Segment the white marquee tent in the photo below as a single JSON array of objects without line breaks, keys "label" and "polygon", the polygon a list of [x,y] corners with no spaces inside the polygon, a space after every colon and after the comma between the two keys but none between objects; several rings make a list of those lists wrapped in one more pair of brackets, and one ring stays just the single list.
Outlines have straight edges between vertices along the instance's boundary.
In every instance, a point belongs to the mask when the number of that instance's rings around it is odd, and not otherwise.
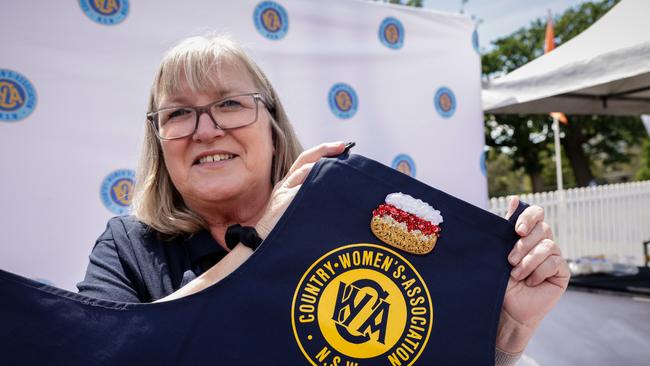
[{"label": "white marquee tent", "polygon": [[623,0],[584,32],[547,54],[504,76],[495,79],[483,86],[482,98],[484,111],[497,114],[562,112],[570,114],[637,115],[650,113],[650,35],[649,27],[650,0]]}]

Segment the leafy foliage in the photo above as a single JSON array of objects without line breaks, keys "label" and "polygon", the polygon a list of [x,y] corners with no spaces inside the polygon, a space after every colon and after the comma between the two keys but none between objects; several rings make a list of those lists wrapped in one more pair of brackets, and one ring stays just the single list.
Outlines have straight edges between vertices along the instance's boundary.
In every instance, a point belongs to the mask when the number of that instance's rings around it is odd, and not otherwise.
[{"label": "leafy foliage", "polygon": [[641,180],[650,180],[650,139],[646,139],[643,143],[643,151],[641,159],[641,168],[637,172],[634,179]]}]

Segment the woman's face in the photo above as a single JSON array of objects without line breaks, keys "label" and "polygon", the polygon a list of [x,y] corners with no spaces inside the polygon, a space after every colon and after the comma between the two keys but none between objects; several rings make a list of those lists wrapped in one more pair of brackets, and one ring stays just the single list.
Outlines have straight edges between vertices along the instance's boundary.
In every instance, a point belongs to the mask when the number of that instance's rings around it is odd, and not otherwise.
[{"label": "woman's face", "polygon": [[[273,148],[270,115],[263,103],[259,102],[257,121],[246,126],[226,131],[216,128],[207,113],[201,114],[197,129],[193,135],[175,140],[162,140],[162,148],[166,166],[174,185],[190,208],[196,204],[235,202],[240,199],[260,199],[259,194],[269,195],[271,188],[271,171]],[[202,106],[225,97],[258,91],[249,73],[228,62],[222,62],[219,68],[217,88],[208,94],[194,93],[186,85],[182,85],[178,94],[162,97],[159,108],[171,106]]]}]

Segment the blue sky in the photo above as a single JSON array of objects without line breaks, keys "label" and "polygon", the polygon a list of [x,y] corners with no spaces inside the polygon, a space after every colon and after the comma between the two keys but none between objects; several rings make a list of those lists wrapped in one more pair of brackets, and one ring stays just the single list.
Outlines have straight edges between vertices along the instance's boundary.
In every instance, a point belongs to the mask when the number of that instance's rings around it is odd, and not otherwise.
[{"label": "blue sky", "polygon": [[[479,37],[481,49],[490,48],[490,42],[498,38],[506,36],[527,25],[534,19],[546,16],[549,9],[555,14],[560,13],[571,7],[588,1],[584,0],[468,0],[465,6],[465,14],[474,15],[478,18],[483,20],[479,27]],[[424,7],[430,9],[458,13],[461,7],[461,0],[424,0]]]}]

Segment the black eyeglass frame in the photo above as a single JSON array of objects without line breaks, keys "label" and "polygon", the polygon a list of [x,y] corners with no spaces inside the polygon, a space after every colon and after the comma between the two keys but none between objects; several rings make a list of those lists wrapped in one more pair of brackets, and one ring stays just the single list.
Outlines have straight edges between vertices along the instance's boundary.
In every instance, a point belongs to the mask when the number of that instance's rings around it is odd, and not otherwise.
[{"label": "black eyeglass frame", "polygon": [[[263,104],[275,119],[275,111],[262,97],[261,93],[257,92],[252,92],[225,97],[202,106],[175,106],[162,108],[148,113],[146,115],[147,120],[151,122],[158,138],[162,140],[174,140],[188,137],[192,135],[197,131],[200,117],[203,113],[207,113],[216,128],[226,131],[248,126],[256,122],[259,116],[259,101]],[[244,125],[230,128],[222,128],[215,119],[210,111],[211,107],[229,99],[244,96],[252,96],[255,101],[255,117],[251,122]],[[196,114],[195,126],[191,133],[180,137],[166,138],[161,136],[160,133],[158,123],[158,114],[163,111],[182,108],[193,109]]]}]

